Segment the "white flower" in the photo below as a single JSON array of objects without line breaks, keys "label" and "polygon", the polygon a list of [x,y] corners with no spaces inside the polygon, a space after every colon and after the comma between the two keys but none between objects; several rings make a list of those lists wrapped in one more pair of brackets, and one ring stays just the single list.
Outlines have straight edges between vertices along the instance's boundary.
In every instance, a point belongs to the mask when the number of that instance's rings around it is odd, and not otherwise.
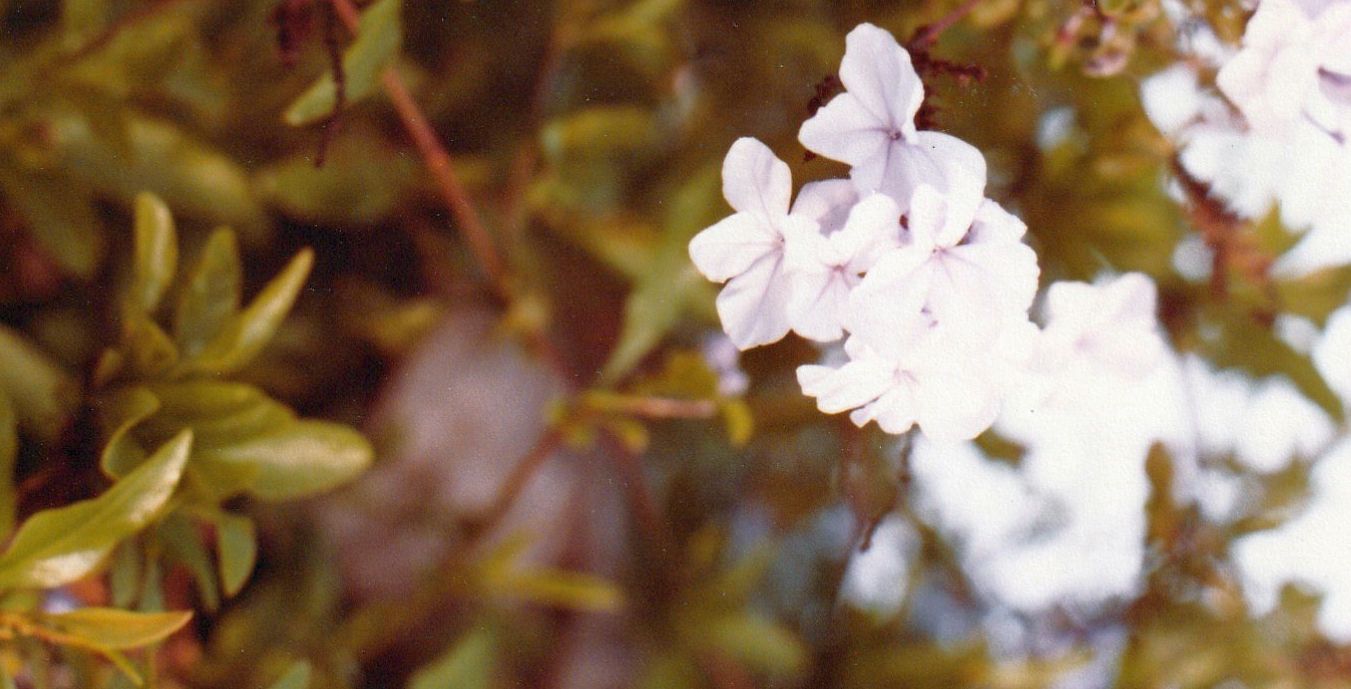
[{"label": "white flower", "polygon": [[804,393],[817,399],[818,408],[827,414],[851,410],[850,419],[860,427],[873,420],[887,433],[902,434],[917,424],[926,436],[938,441],[956,441],[974,438],[989,427],[999,411],[997,392],[979,366],[964,366],[963,357],[943,347],[941,336],[927,334],[910,340],[904,356],[893,358],[881,356],[856,338],[846,339],[845,348],[851,360],[838,369],[815,365],[799,366],[797,376]]},{"label": "white flower", "polygon": [[921,185],[914,194],[907,217],[909,243],[879,259],[851,295],[848,318],[850,331],[887,356],[897,357],[909,334],[928,328],[936,321],[948,330],[968,333],[981,346],[986,346],[1008,322],[1023,321],[1036,292],[1039,272],[1035,253],[1021,241],[1026,229],[1022,222],[982,196],[980,181],[957,175],[962,184],[946,197],[929,185]]},{"label": "white flower", "polygon": [[752,138],[741,138],[734,143],[725,158],[722,171],[724,196],[736,213],[702,231],[690,241],[689,254],[696,268],[710,280],[727,283],[717,298],[716,307],[725,330],[736,346],[742,350],[780,340],[790,330],[787,307],[792,287],[784,268],[784,234],[794,229],[816,232],[816,223],[808,218],[790,214],[791,176],[788,167],[762,143]]},{"label": "white flower", "polygon": [[822,234],[830,235],[843,228],[851,210],[860,198],[851,181],[843,179],[832,179],[807,183],[803,185],[793,203],[791,214],[804,216],[818,222]]},{"label": "white flower", "polygon": [[1341,399],[1346,411],[1351,412],[1351,306],[1341,306],[1328,317],[1323,333],[1312,347],[1312,358],[1314,366],[1327,384]]},{"label": "white flower", "polygon": [[807,149],[852,166],[851,178],[862,193],[883,192],[905,204],[919,183],[928,183],[946,191],[949,187],[947,180],[955,167],[984,180],[986,162],[979,151],[959,139],[942,133],[917,131],[913,119],[924,97],[924,89],[907,53],[887,31],[865,22],[854,29],[846,38],[846,52],[840,67],[840,78],[846,89],[803,124],[798,138]]},{"label": "white flower", "polygon": [[1166,348],[1160,336],[1156,314],[1156,288],[1151,278],[1139,273],[1129,273],[1115,278],[1091,284],[1079,282],[1057,282],[1046,291],[1046,325],[1040,339],[1037,367],[1045,373],[1062,376],[1076,372],[1086,372],[1092,379],[1111,374],[1126,379],[1143,379],[1164,362]]},{"label": "white flower", "polygon": [[1351,129],[1351,59],[1346,42],[1351,39],[1351,5],[1344,3],[1299,5],[1291,0],[1263,0],[1245,30],[1242,50],[1223,66],[1217,76],[1217,85],[1256,129],[1283,129],[1302,119],[1311,121],[1341,144]]},{"label": "white flower", "polygon": [[796,227],[786,235],[786,265],[794,283],[788,306],[789,319],[794,331],[806,338],[824,342],[836,341],[843,335],[843,321],[851,291],[883,253],[900,246],[900,212],[895,202],[885,195],[875,194],[853,206],[842,228],[828,236],[814,229]]}]

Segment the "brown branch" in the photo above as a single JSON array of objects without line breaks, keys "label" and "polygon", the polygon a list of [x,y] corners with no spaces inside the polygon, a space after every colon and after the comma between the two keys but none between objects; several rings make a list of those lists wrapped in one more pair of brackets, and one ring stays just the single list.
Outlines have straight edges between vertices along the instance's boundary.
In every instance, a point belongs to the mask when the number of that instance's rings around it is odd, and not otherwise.
[{"label": "brown branch", "polygon": [[489,507],[471,521],[470,528],[472,536],[485,534],[491,531],[509,511],[537,471],[559,448],[563,439],[563,433],[558,428],[551,428],[539,437],[534,446],[517,464],[502,485]]},{"label": "brown branch", "polygon": [[603,432],[601,438],[601,444],[604,452],[614,465],[624,489],[635,525],[659,557],[669,556],[674,550],[674,538],[660,518],[660,513],[647,485],[643,472],[641,458],[608,432]]},{"label": "brown branch", "polygon": [[968,0],[932,24],[925,25],[919,28],[907,46],[912,51],[925,49],[933,45],[943,33],[970,14],[979,5],[982,0]]},{"label": "brown branch", "polygon": [[[484,223],[452,166],[452,159],[396,70],[391,65],[381,73],[381,82],[405,129],[414,142],[443,199],[449,207],[456,220],[462,234],[497,295],[503,301],[509,301],[511,295],[510,282],[503,262]],[[332,6],[347,29],[355,35],[359,25],[359,12],[350,0],[330,0]]]}]

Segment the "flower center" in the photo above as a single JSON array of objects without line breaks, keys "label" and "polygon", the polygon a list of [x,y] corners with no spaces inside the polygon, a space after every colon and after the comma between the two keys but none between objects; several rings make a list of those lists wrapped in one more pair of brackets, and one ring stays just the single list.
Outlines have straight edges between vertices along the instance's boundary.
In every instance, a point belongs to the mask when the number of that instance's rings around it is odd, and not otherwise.
[{"label": "flower center", "polygon": [[894,130],[888,131],[888,136],[891,141],[899,141],[903,137],[902,133],[898,130]]}]

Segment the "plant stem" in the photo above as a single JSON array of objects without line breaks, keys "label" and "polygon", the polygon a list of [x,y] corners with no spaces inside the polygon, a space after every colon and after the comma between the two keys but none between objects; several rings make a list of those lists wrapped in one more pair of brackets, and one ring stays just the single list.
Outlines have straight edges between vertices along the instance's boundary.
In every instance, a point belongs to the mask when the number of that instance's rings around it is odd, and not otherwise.
[{"label": "plant stem", "polygon": [[[505,302],[511,300],[510,282],[503,262],[484,223],[451,164],[452,159],[396,70],[391,65],[381,73],[381,82],[405,129],[413,140],[443,199],[448,205],[458,224],[460,230],[497,296]],[[350,0],[330,0],[333,8],[348,31],[355,36],[359,26],[359,12]]]},{"label": "plant stem", "polygon": [[924,49],[933,45],[943,33],[968,15],[979,5],[982,0],[967,0],[965,2],[934,23],[921,27],[909,44],[910,49]]}]

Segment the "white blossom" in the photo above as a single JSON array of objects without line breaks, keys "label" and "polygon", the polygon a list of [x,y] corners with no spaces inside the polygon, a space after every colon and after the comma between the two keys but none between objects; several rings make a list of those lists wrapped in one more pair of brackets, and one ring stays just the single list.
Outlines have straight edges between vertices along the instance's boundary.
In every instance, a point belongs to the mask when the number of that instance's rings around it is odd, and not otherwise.
[{"label": "white blossom", "polygon": [[957,138],[939,132],[918,132],[913,119],[924,98],[924,87],[912,65],[908,52],[886,31],[867,22],[856,27],[846,38],[846,50],[838,75],[847,90],[834,98],[803,124],[798,137],[805,147],[823,156],[852,165],[851,178],[862,193],[885,192],[904,205],[919,184],[926,183],[946,190],[954,169],[984,179],[986,162],[978,150]]},{"label": "white blossom", "polygon": [[1223,65],[1217,76],[1218,87],[1244,115],[1250,125],[1259,130],[1286,128],[1301,119],[1311,122],[1342,144],[1351,126],[1351,52],[1347,51],[1346,41],[1351,38],[1351,4],[1341,3],[1298,4],[1292,0],[1262,0],[1245,30],[1242,49]]},{"label": "white blossom", "polygon": [[780,340],[790,329],[787,310],[791,286],[784,269],[785,233],[795,230],[817,232],[814,220],[788,213],[791,192],[791,171],[764,144],[752,138],[741,138],[734,143],[725,158],[722,171],[724,196],[736,213],[699,233],[690,241],[689,254],[696,268],[710,280],[727,283],[717,298],[716,306],[724,328],[733,342],[742,350]]},{"label": "white blossom", "polygon": [[839,340],[843,333],[843,323],[850,292],[883,254],[900,246],[900,213],[895,202],[885,195],[875,194],[851,207],[842,228],[828,236],[815,229],[799,226],[786,234],[786,266],[792,277],[793,285],[788,304],[789,321],[794,331],[807,338],[824,342]]},{"label": "white blossom", "polygon": [[1010,320],[1025,320],[1027,310],[1035,296],[1039,271],[1034,251],[1021,241],[1026,229],[1025,224],[982,196],[983,182],[960,175],[961,185],[945,196],[925,183],[916,190],[907,215],[909,243],[881,258],[850,297],[849,329],[878,351],[895,357],[906,341],[906,334],[926,329],[936,321],[949,331],[967,332],[982,345],[987,345]]},{"label": "white blossom", "polygon": [[860,427],[874,420],[885,433],[902,434],[917,425],[928,437],[944,441],[972,439],[990,426],[998,412],[998,399],[989,380],[983,377],[978,367],[964,367],[962,357],[940,346],[943,340],[940,336],[922,335],[909,341],[910,347],[899,357],[881,356],[854,337],[846,340],[845,347],[851,361],[836,369],[817,365],[800,366],[796,373],[805,395],[817,398],[818,409],[828,414],[852,410],[849,418]]}]

